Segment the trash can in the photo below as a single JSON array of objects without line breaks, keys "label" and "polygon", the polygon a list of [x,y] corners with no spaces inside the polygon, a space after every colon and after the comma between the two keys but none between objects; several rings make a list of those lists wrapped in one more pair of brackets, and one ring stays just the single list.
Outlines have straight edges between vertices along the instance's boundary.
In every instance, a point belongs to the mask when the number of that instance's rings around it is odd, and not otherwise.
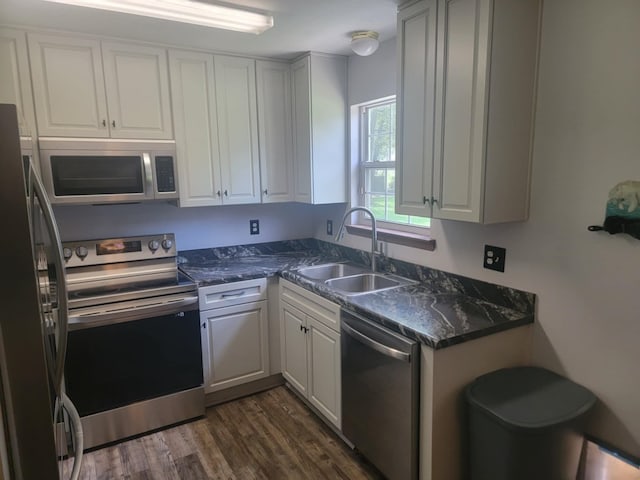
[{"label": "trash can", "polygon": [[585,418],[597,398],[587,389],[553,372],[537,367],[517,367],[494,371],[479,377],[466,388],[466,399],[469,406],[470,458],[470,479],[478,480],[574,480],[578,470],[583,439],[583,430]]}]

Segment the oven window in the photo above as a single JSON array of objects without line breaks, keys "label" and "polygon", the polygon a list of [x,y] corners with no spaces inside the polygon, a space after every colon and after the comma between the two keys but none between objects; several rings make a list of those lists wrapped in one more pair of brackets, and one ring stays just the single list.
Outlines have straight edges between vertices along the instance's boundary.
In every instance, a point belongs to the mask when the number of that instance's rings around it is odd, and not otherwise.
[{"label": "oven window", "polygon": [[203,378],[199,315],[198,310],[69,332],[65,373],[67,392],[82,416],[109,410],[137,402],[197,387],[203,385]]},{"label": "oven window", "polygon": [[143,182],[142,160],[140,156],[55,156],[51,155],[50,159],[55,192],[55,196],[78,195],[94,195],[144,193]]}]

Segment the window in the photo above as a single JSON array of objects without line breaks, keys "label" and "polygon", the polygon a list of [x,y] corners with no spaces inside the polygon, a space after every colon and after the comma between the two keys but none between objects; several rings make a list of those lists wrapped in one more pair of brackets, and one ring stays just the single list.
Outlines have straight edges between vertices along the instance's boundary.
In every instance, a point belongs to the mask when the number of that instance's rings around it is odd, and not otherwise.
[{"label": "window", "polygon": [[360,154],[359,169],[360,177],[359,188],[360,204],[370,209],[379,221],[423,227],[427,227],[431,224],[428,218],[405,215],[395,213],[395,161],[396,103],[394,98],[360,106]]}]

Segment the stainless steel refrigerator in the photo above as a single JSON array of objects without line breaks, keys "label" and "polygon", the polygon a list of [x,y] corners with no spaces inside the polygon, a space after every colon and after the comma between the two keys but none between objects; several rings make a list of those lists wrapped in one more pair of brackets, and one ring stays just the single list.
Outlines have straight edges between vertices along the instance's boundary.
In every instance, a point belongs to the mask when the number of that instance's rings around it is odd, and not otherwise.
[{"label": "stainless steel refrigerator", "polygon": [[[0,480],[48,480],[78,478],[82,454],[82,431],[75,408],[64,392],[63,377],[67,330],[67,299],[64,266],[59,236],[52,210],[33,164],[21,151],[15,105],[0,104],[0,241],[2,284],[0,291],[0,464]],[[68,454],[70,461],[62,461]]]}]

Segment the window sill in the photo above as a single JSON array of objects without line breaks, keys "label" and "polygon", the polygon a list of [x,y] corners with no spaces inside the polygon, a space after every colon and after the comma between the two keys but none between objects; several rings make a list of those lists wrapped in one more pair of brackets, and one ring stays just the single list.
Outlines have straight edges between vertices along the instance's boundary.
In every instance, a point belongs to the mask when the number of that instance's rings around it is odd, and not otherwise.
[{"label": "window sill", "polygon": [[[430,251],[435,251],[436,241],[427,235],[422,235],[383,228],[377,228],[377,240]],[[371,227],[362,225],[346,225],[347,232],[353,235],[371,238]]]}]

